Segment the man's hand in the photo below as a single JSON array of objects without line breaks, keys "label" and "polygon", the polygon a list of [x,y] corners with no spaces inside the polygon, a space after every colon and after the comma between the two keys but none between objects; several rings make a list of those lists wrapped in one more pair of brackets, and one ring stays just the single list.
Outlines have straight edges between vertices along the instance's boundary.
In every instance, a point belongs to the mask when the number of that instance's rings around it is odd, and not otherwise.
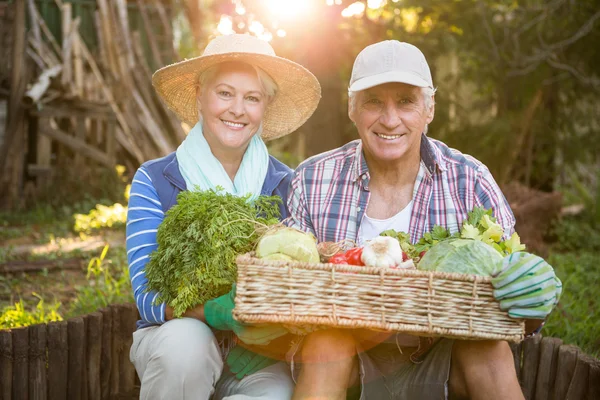
[{"label": "man's hand", "polygon": [[540,257],[526,252],[516,252],[504,258],[501,271],[491,279],[495,289],[494,296],[500,303],[500,308],[508,311],[509,316],[515,318],[538,319],[544,319],[558,303],[562,290],[562,283],[556,276],[552,267]]},{"label": "man's hand", "polygon": [[206,302],[204,306],[204,314],[207,324],[212,327],[219,330],[232,330],[240,340],[245,343],[255,345],[267,345],[274,339],[284,335],[288,332],[282,325],[275,325],[251,326],[238,321],[233,318],[232,311],[235,305],[234,301],[236,288],[234,285],[230,292],[224,295]]},{"label": "man's hand", "polygon": [[239,345],[231,349],[226,359],[226,362],[231,372],[235,374],[236,378],[240,380],[247,375],[250,375],[271,365],[275,364],[277,360],[258,354]]}]

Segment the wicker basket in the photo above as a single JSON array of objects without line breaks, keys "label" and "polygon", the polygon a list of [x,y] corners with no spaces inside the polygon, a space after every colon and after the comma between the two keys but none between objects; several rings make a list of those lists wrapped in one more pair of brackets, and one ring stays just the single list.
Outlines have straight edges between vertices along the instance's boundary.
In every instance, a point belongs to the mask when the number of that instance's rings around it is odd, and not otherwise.
[{"label": "wicker basket", "polygon": [[506,312],[501,311],[492,294],[493,289],[489,278],[465,274],[362,267],[345,265],[261,260],[250,253],[237,258],[238,274],[235,318],[246,323],[279,323],[297,326],[316,325],[349,328],[368,328],[378,330],[395,331],[426,336],[440,336],[465,339],[490,339],[517,342],[524,338],[524,321],[510,318]]}]

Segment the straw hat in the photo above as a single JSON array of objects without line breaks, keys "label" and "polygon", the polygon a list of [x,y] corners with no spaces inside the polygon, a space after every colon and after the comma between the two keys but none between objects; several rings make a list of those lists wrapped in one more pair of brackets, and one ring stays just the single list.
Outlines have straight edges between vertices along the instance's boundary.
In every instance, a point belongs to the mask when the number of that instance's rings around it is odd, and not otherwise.
[{"label": "straw hat", "polygon": [[263,120],[263,129],[262,138],[267,141],[289,134],[301,126],[315,111],[321,96],[320,84],[314,75],[302,66],[287,59],[276,56],[274,50],[267,42],[252,36],[243,34],[234,34],[217,37],[208,44],[201,56],[163,67],[154,73],[152,78],[153,86],[171,110],[183,121],[193,126],[197,123],[199,117],[196,102],[196,86],[200,74],[208,68],[216,64],[229,61],[239,61],[254,65],[264,70],[278,85],[277,93],[267,108]]}]

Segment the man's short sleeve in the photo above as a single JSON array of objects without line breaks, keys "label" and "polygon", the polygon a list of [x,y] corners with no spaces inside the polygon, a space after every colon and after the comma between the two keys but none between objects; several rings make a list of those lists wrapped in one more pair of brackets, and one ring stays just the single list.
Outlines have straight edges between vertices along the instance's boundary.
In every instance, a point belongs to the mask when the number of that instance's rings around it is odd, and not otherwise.
[{"label": "man's short sleeve", "polygon": [[283,223],[288,226],[307,232],[309,232],[316,236],[316,234],[312,225],[309,210],[307,209],[305,197],[306,196],[303,181],[303,170],[296,170],[294,173],[290,183],[290,187],[288,195],[287,206],[289,212],[288,217]]}]

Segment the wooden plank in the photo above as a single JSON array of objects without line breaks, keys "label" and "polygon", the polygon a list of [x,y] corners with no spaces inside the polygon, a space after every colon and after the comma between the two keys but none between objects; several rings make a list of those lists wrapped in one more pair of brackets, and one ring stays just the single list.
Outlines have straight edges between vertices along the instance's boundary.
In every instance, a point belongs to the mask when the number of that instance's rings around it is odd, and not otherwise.
[{"label": "wooden plank", "polygon": [[136,328],[137,310],[135,304],[126,304],[122,306],[121,318],[121,331],[119,334],[123,345],[121,353],[120,364],[120,394],[129,395],[134,391],[136,373],[134,365],[130,361],[129,355],[133,339],[132,335]]},{"label": "wooden plank", "polygon": [[73,151],[78,152],[112,169],[113,166],[110,159],[106,154],[95,148],[57,128],[50,127],[49,124],[40,124],[39,132],[51,138],[72,149]]},{"label": "wooden plank", "polygon": [[110,398],[110,384],[112,360],[112,324],[113,320],[112,315],[112,309],[108,307],[98,310],[102,315],[102,334],[101,343],[102,347],[100,367],[101,400],[107,400]]},{"label": "wooden plank", "polygon": [[536,384],[535,400],[547,400],[552,398],[551,394],[553,393],[556,374],[558,354],[558,350],[563,341],[559,339],[551,337],[543,337],[540,346],[540,356],[538,368],[538,374]]},{"label": "wooden plank", "polygon": [[0,398],[5,399],[10,399],[12,396],[12,386],[13,364],[13,355],[12,330],[0,330]]},{"label": "wooden plank", "polygon": [[48,400],[63,400],[67,398],[68,366],[68,322],[63,321],[53,322],[48,324],[47,332],[48,352]]},{"label": "wooden plank", "polygon": [[535,385],[537,377],[538,364],[540,353],[540,343],[542,339],[542,335],[539,334],[527,339],[522,342],[523,351],[522,358],[522,365],[520,377],[521,386],[526,400],[530,400],[534,399],[535,391]]},{"label": "wooden plank", "polygon": [[585,399],[587,391],[588,385],[589,366],[593,362],[592,358],[580,352],[577,358],[575,370],[566,396],[566,400],[578,400]]},{"label": "wooden plank", "polygon": [[579,350],[576,346],[568,345],[561,345],[558,350],[556,378],[554,386],[553,397],[554,400],[563,400],[566,398],[569,387],[575,372]]},{"label": "wooden plank", "polygon": [[112,25],[108,7],[107,0],[97,0],[103,34],[102,37],[106,55],[107,53],[108,58],[103,60],[107,63],[110,70],[114,76],[120,76],[116,53],[116,49],[113,42],[114,28]]},{"label": "wooden plank", "polygon": [[102,345],[103,314],[99,312],[95,312],[87,315],[87,353],[88,397],[90,399],[101,399],[101,367]]},{"label": "wooden plank", "polygon": [[85,327],[83,317],[77,317],[68,320],[68,346],[69,350],[68,355],[68,371],[67,394],[67,399],[81,399],[83,390],[83,378],[85,366]]},{"label": "wooden plank", "polygon": [[28,380],[29,376],[28,371],[29,361],[28,363],[29,333],[29,329],[26,327],[12,329],[13,353],[13,369],[12,392],[12,398],[15,400],[25,400],[29,398],[28,393]]},{"label": "wooden plank", "polygon": [[33,400],[45,400],[47,397],[46,354],[47,338],[47,324],[38,324],[29,327],[29,398]]},{"label": "wooden plank", "polygon": [[597,360],[592,361],[589,366],[588,385],[587,396],[587,400],[596,400],[600,399],[600,362]]},{"label": "wooden plank", "polygon": [[518,379],[520,379],[521,367],[522,345],[522,343],[509,343],[510,347],[512,352],[513,352],[513,356],[515,369],[516,374]]}]

